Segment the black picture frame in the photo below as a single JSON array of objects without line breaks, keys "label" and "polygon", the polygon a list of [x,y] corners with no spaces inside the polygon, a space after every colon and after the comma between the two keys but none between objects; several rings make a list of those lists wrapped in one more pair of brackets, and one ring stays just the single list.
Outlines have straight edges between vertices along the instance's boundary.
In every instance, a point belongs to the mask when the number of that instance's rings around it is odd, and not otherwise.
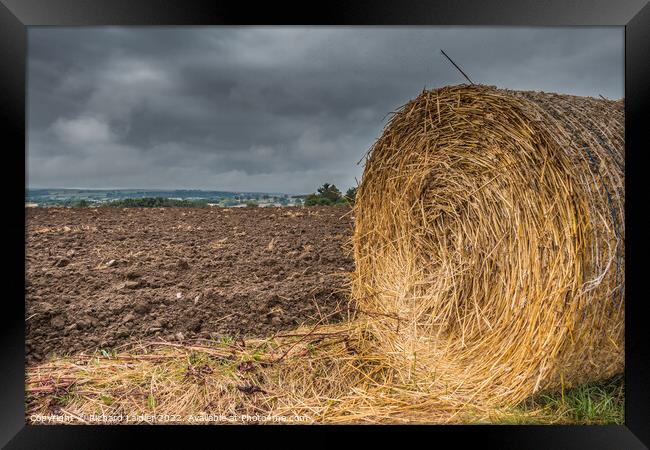
[{"label": "black picture frame", "polygon": [[[113,448],[133,441],[134,436],[148,439],[167,439],[173,435],[225,432],[223,427],[117,426],[31,426],[25,424],[24,309],[25,216],[24,205],[26,134],[26,27],[37,25],[67,26],[118,25],[250,25],[258,24],[297,25],[422,25],[625,26],[626,224],[626,291],[625,426],[464,426],[372,427],[372,434],[380,437],[387,431],[429,433],[425,442],[439,444],[445,440],[461,443],[471,439],[488,448],[600,448],[633,449],[650,447],[650,414],[649,327],[645,324],[642,261],[644,245],[642,193],[644,144],[650,141],[644,114],[650,107],[650,6],[646,0],[543,1],[529,0],[508,0],[496,1],[462,0],[441,2],[423,1],[330,1],[319,4],[305,3],[279,5],[271,2],[256,4],[228,1],[112,0],[0,0],[0,54],[2,58],[0,84],[0,114],[4,140],[5,172],[2,179],[6,213],[1,221],[4,234],[5,284],[3,325],[0,329],[2,356],[0,390],[0,443],[8,448]],[[247,440],[253,431],[273,434],[287,428],[277,427],[226,427]],[[329,433],[329,427],[310,427],[308,432]],[[291,426],[290,432],[306,431],[304,426]]]}]

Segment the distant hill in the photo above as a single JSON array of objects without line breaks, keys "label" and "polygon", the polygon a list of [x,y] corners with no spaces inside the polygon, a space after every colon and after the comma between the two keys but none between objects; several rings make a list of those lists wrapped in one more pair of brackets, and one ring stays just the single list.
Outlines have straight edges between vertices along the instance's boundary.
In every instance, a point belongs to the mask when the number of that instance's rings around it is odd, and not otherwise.
[{"label": "distant hill", "polygon": [[173,200],[199,200],[220,206],[234,206],[253,201],[261,205],[270,204],[285,205],[289,206],[297,203],[299,197],[283,193],[247,192],[214,191],[200,190],[154,190],[132,189],[63,189],[51,188],[31,189],[27,188],[25,202],[42,206],[69,206],[77,204],[82,200],[90,205],[99,205],[119,200],[147,198],[161,198]]}]

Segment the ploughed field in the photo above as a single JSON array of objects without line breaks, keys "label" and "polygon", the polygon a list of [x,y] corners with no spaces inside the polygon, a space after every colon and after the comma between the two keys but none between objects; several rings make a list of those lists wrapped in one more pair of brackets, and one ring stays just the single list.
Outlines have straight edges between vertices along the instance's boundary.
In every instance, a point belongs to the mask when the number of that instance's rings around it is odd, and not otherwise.
[{"label": "ploughed field", "polygon": [[353,220],[348,207],[314,207],[310,208],[210,208],[195,209],[31,208],[26,210],[26,353],[28,365],[52,356],[109,349],[142,341],[178,341],[268,336],[304,323],[340,321],[347,313],[347,287],[354,265],[351,255],[344,248],[351,237]]}]

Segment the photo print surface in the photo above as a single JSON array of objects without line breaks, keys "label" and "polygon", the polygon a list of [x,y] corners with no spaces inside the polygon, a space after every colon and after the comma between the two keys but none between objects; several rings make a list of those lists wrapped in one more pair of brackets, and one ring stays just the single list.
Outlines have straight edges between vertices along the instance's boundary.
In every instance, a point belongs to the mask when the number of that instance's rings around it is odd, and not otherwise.
[{"label": "photo print surface", "polygon": [[622,27],[225,27],[29,27],[27,64],[26,237],[26,419],[31,424],[368,423],[523,423],[620,424],[624,422],[624,99],[624,31]]}]

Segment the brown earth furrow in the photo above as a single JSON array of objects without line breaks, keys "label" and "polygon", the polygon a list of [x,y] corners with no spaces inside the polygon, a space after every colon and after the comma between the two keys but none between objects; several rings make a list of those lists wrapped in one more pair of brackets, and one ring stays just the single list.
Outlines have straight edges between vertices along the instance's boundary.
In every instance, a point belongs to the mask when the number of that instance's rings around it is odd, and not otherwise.
[{"label": "brown earth furrow", "polygon": [[303,322],[312,323],[330,315],[325,321],[339,320],[347,307],[349,275],[354,266],[351,256],[342,248],[351,236],[352,218],[347,207],[318,207],[314,208],[207,208],[195,209],[31,208],[26,211],[26,352],[28,365],[52,356],[83,351],[90,352],[148,339],[183,340],[201,338],[263,336],[290,329]]}]

